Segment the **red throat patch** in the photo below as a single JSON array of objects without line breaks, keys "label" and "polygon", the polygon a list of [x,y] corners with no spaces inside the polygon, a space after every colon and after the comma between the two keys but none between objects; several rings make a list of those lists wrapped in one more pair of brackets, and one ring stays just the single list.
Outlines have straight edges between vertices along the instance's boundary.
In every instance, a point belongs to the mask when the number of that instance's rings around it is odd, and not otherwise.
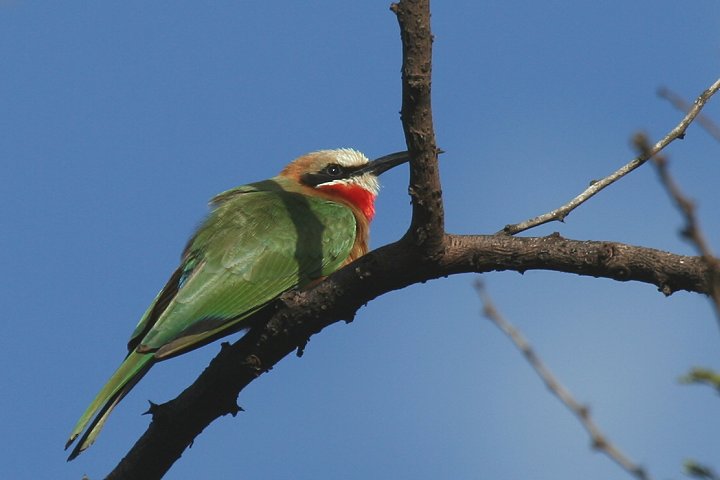
[{"label": "red throat patch", "polygon": [[337,183],[338,184],[321,185],[319,189],[332,195],[340,197],[360,209],[369,222],[372,220],[375,214],[374,201],[377,196],[360,186]]}]

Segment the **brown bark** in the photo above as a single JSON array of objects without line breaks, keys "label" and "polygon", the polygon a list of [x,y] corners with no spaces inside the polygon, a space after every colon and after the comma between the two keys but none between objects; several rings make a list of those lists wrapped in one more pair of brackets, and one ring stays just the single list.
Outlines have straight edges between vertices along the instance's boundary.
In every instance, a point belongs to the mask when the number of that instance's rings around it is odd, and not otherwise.
[{"label": "brown bark", "polygon": [[151,408],[152,422],[128,454],[109,475],[108,479],[160,479],[206,426],[219,417],[238,413],[237,397],[241,390],[297,348],[301,352],[311,335],[340,320],[351,321],[360,306],[380,295],[419,282],[458,273],[510,270],[521,272],[539,269],[653,284],[666,295],[678,290],[708,293],[708,267],[700,258],[676,255],[652,249],[611,242],[569,240],[556,235],[539,238],[518,238],[506,235],[459,236],[444,233],[443,208],[430,101],[430,87],[432,39],[428,0],[405,0],[391,7],[398,17],[403,45],[403,85],[402,120],[408,148],[412,155],[409,192],[414,206],[411,227],[402,239],[368,254],[334,274],[309,291],[289,293],[259,313],[248,333],[232,345],[224,344],[220,352],[198,379],[174,400]]}]

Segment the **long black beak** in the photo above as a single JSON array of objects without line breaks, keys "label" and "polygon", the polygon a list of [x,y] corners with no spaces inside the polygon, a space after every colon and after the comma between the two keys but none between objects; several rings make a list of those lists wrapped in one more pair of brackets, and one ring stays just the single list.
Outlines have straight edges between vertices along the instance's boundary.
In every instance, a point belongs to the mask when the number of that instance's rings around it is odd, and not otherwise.
[{"label": "long black beak", "polygon": [[353,175],[361,175],[365,173],[371,173],[377,176],[394,167],[409,161],[409,152],[405,151],[401,151],[383,156],[370,162],[365,166],[353,172]]}]

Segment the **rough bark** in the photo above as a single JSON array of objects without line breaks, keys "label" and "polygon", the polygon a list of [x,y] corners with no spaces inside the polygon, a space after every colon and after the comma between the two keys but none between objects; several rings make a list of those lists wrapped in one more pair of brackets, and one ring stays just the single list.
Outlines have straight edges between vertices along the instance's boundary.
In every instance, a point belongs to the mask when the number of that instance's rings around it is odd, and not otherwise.
[{"label": "rough bark", "polygon": [[194,383],[172,401],[151,407],[152,421],[147,430],[107,478],[112,479],[144,479],[161,478],[207,425],[219,417],[238,413],[237,398],[242,389],[296,349],[301,352],[311,335],[340,320],[350,321],[360,307],[378,296],[418,282],[459,273],[509,270],[521,272],[540,269],[627,281],[631,280],[653,284],[666,295],[678,290],[708,293],[708,267],[700,258],[677,255],[652,249],[611,242],[569,240],[556,235],[539,238],[519,238],[506,235],[461,236],[444,233],[443,208],[430,101],[431,41],[429,0],[406,0],[391,6],[398,18],[403,46],[403,80],[402,121],[408,147],[412,157],[409,190],[413,205],[412,225],[401,240],[372,252],[331,276],[310,291],[289,293],[259,313],[248,333],[234,344],[223,344],[221,351]]}]

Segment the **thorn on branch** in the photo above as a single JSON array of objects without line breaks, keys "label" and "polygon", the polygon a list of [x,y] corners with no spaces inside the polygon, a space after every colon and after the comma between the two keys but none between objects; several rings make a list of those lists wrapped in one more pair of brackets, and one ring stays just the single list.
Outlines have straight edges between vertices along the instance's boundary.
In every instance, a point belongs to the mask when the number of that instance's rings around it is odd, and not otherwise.
[{"label": "thorn on branch", "polygon": [[663,295],[667,297],[671,296],[674,292],[672,288],[669,284],[663,282],[658,289]]},{"label": "thorn on branch", "polygon": [[158,415],[160,411],[161,405],[155,403],[149,400],[148,399],[149,406],[148,410],[142,413],[141,415],[151,415],[154,420],[157,415]]},{"label": "thorn on branch", "polygon": [[228,413],[234,417],[239,413],[245,411],[242,407],[237,404],[237,402],[232,402],[234,403],[231,403],[228,409]]},{"label": "thorn on branch", "polygon": [[[671,90],[665,87],[662,87],[658,89],[657,95],[662,98],[668,101],[677,109],[686,113],[690,111],[693,107],[693,106]],[[714,138],[720,142],[720,127],[716,124],[708,117],[701,114],[697,116],[697,122],[702,127]]]}]

